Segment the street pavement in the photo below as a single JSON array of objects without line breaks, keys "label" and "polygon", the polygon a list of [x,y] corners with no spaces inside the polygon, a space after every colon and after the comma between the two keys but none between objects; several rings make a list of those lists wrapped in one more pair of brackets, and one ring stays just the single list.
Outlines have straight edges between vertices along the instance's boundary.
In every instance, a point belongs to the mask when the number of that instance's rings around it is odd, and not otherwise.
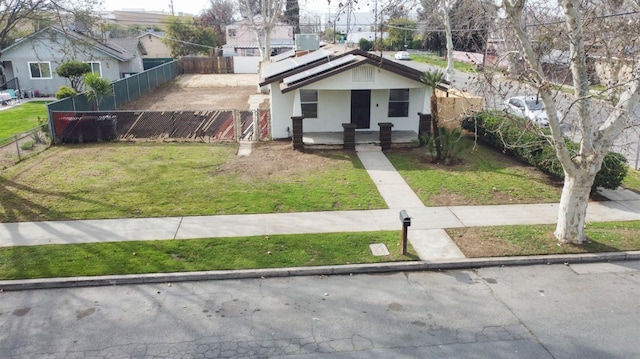
[{"label": "street pavement", "polygon": [[6,292],[0,294],[0,359],[44,358],[424,358],[637,358],[640,324],[640,261],[627,262],[482,268],[471,270],[398,272],[382,275],[315,276],[94,287]]}]

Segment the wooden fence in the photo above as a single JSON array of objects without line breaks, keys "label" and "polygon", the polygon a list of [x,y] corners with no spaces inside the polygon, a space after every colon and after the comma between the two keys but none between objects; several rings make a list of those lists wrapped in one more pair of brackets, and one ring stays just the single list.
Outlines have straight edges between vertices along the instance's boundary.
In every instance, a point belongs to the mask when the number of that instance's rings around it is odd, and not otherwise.
[{"label": "wooden fence", "polygon": [[440,125],[449,128],[460,127],[460,122],[465,115],[474,112],[482,111],[484,98],[464,92],[459,91],[451,88],[447,91],[443,91],[439,89],[436,90],[436,94],[438,103],[438,107],[439,121]]},{"label": "wooden fence", "polygon": [[218,56],[216,57],[184,57],[180,59],[181,72],[185,74],[234,74],[234,63],[232,57],[226,57]]}]

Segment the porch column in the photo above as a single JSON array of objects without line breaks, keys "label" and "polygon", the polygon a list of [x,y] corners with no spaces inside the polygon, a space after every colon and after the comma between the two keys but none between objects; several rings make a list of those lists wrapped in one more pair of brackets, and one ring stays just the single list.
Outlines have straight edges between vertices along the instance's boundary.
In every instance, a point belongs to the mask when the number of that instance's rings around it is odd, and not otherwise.
[{"label": "porch column", "polygon": [[297,89],[294,94],[294,99],[292,111],[292,133],[293,149],[300,151],[304,150],[303,137],[303,118],[301,106],[300,93],[299,89]]},{"label": "porch column", "polygon": [[303,139],[303,116],[292,116],[292,135],[293,149],[301,151],[304,150]]},{"label": "porch column", "polygon": [[381,145],[382,151],[390,150],[392,142],[391,136],[392,134],[392,128],[394,124],[390,122],[382,122],[377,124],[380,126],[379,138]]},{"label": "porch column", "polygon": [[419,119],[419,135],[418,133],[420,146],[426,145],[423,139],[423,137],[431,137],[431,124],[432,120],[431,115],[430,113],[418,113]]},{"label": "porch column", "polygon": [[355,150],[355,130],[357,126],[356,124],[347,123],[343,123],[342,126],[344,130],[343,131],[343,148],[346,150]]}]

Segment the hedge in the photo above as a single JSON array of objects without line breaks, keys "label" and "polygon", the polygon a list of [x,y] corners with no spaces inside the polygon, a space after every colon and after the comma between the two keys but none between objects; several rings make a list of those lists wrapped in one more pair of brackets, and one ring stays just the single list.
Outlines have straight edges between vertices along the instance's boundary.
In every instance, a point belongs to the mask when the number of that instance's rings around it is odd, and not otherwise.
[{"label": "hedge", "polygon": [[[498,149],[523,161],[556,178],[560,179],[564,178],[564,172],[553,147],[539,132],[539,128],[533,128],[532,124],[523,119],[513,117],[499,111],[486,111],[464,118],[461,126],[468,131],[476,133],[478,139]],[[601,169],[595,177],[592,190],[599,187],[610,189],[615,189],[619,187],[627,173],[628,168],[627,159],[621,154],[614,152],[610,152],[605,156]],[[577,153],[579,145],[567,139],[566,142],[567,146],[572,153]]]}]

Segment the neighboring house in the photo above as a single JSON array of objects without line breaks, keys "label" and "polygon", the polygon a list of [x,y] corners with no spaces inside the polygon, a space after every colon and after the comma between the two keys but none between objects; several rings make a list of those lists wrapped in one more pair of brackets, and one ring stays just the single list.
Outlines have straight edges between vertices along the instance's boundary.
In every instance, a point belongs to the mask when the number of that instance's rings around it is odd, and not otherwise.
[{"label": "neighboring house", "polygon": [[145,59],[171,58],[171,52],[167,44],[164,43],[163,39],[167,34],[163,32],[147,31],[147,32],[137,37],[143,49],[142,58]]},{"label": "neighboring house", "polygon": [[320,49],[299,57],[282,59],[263,68],[260,86],[269,85],[270,95],[272,135],[274,139],[290,137],[292,126],[292,117],[303,117],[304,132],[342,132],[344,123],[354,124],[358,131],[378,131],[378,123],[393,123],[393,131],[412,131],[416,133],[416,140],[419,129],[419,113],[430,114],[429,99],[432,91],[420,80],[422,72],[382,57],[356,49],[345,53],[337,54],[330,50]]},{"label": "neighboring house", "polygon": [[2,59],[6,72],[7,79],[18,78],[22,91],[31,91],[46,95],[54,95],[60,87],[69,85],[68,79],[56,75],[56,68],[63,63],[72,60],[84,61],[90,64],[94,72],[99,73],[103,78],[113,81],[143,71],[142,59],[136,45],[128,50],[110,41],[101,41],[78,32],[50,26],[21,39],[2,50]]},{"label": "neighboring house", "polygon": [[163,38],[167,35],[163,32],[148,31],[145,34],[138,36],[139,43],[141,47],[144,69],[145,70],[155,67],[174,60],[171,55],[171,52],[167,44],[164,43]]},{"label": "neighboring house", "polygon": [[[226,43],[223,47],[224,56],[260,56],[259,46],[255,32],[252,28],[249,21],[243,20],[227,26],[225,30],[226,34]],[[294,41],[293,26],[282,23],[278,23],[271,32],[270,41],[272,52],[278,54],[288,50],[294,48]]]}]

